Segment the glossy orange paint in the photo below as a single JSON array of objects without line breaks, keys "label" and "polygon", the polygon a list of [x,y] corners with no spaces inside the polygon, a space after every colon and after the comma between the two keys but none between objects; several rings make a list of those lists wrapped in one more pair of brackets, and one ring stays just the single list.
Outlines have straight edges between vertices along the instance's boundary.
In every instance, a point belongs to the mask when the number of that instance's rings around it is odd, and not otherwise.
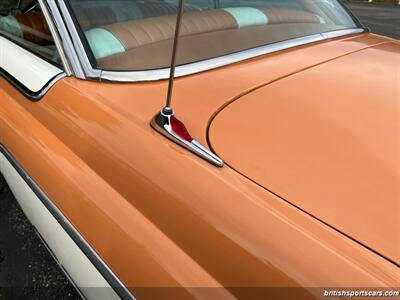
[{"label": "glossy orange paint", "polygon": [[[239,287],[293,287],[298,299],[308,299],[322,297],[319,293],[307,290],[308,287],[366,287],[381,287],[398,286],[400,282],[399,270],[397,266],[300,210],[240,174],[228,166],[218,169],[156,133],[149,125],[151,118],[163,106],[166,92],[166,81],[131,84],[102,83],[66,78],[59,81],[41,101],[35,103],[29,101],[4,80],[0,79],[0,141],[4,144],[111,268],[139,299],[158,298],[145,287],[174,287],[179,288],[179,298],[175,293],[170,299],[209,299],[209,292],[218,293],[218,299],[247,299]],[[199,141],[206,143],[206,132],[211,116],[228,103],[268,83],[345,55],[376,45],[390,43],[387,39],[368,34],[363,34],[283,51],[222,68],[178,79],[175,84],[174,107],[177,115]],[[169,297],[165,290],[161,290],[164,299]],[[277,294],[275,298],[285,298],[285,294]]]},{"label": "glossy orange paint", "polygon": [[387,257],[400,265],[400,68],[400,45],[393,43],[385,43],[339,58],[266,86],[238,99],[219,113],[211,125],[210,136],[211,143],[218,154],[235,169],[271,191]]}]

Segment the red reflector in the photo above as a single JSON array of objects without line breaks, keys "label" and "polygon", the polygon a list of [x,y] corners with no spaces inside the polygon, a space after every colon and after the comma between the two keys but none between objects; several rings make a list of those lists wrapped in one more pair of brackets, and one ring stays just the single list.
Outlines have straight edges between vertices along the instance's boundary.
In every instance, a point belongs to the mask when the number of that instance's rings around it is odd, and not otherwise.
[{"label": "red reflector", "polygon": [[186,141],[188,142],[192,142],[193,140],[193,139],[187,130],[184,124],[173,116],[171,116],[170,119],[171,126],[173,131],[180,137]]}]

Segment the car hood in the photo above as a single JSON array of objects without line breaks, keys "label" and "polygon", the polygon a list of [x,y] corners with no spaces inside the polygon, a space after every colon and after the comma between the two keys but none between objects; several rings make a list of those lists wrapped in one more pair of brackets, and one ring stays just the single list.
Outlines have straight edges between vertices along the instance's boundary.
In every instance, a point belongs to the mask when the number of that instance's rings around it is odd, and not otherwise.
[{"label": "car hood", "polygon": [[228,165],[261,186],[284,199],[290,203],[390,260],[400,262],[400,96],[400,45],[394,42],[378,45],[352,53],[286,77],[264,86],[233,101],[218,112],[210,125],[209,140],[214,151],[224,159]]}]

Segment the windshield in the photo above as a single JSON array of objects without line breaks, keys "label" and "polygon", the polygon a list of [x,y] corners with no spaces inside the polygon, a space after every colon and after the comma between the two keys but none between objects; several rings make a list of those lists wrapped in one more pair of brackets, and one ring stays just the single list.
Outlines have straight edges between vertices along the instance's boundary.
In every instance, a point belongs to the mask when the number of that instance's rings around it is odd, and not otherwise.
[{"label": "windshield", "polygon": [[[316,34],[359,27],[354,20],[338,1],[334,0],[221,0],[187,0],[185,2],[177,58],[177,65],[192,63],[290,39]],[[70,0],[70,5],[74,13],[91,56],[95,62],[95,67],[103,70],[126,71],[148,70],[166,68],[170,65],[174,32],[179,0]]]}]

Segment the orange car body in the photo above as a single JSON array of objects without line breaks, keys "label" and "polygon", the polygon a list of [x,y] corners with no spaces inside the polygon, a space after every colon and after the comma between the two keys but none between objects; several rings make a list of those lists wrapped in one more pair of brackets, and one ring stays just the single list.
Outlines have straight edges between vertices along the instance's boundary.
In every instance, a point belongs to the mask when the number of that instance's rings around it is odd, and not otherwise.
[{"label": "orange car body", "polygon": [[[0,11],[0,170],[22,208],[67,274],[85,298],[92,299],[242,299],[306,299],[323,298],[329,290],[373,289],[380,292],[400,287],[400,41],[368,33],[337,1],[331,10],[314,1],[292,1],[288,8],[236,6],[202,10],[179,1],[179,15],[188,9],[185,21],[171,14],[125,21],[110,13],[110,2],[93,10],[94,4],[77,2],[85,28],[79,29],[68,1],[30,1],[5,15]],[[178,60],[172,100],[175,115],[196,139],[194,146],[183,143],[163,132],[158,121],[166,110],[154,117],[164,106],[168,85],[169,47],[173,38],[172,22],[182,23],[182,61]],[[132,5],[143,15],[178,8],[167,1],[119,2],[114,5]],[[214,163],[195,151],[191,147],[198,147],[218,160]],[[204,47],[211,37],[214,44],[221,38],[227,47]],[[345,14],[344,21],[335,23],[335,14],[339,11]],[[158,68],[138,71],[134,68],[149,64]],[[106,20],[86,17],[103,13]],[[160,49],[165,49],[153,62],[152,55]],[[169,30],[160,31],[163,23]]]},{"label": "orange car body", "polygon": [[307,45],[263,56],[214,70],[176,79],[174,105],[179,117],[201,142],[208,145],[225,160],[225,168],[217,168],[161,136],[150,127],[150,120],[163,105],[167,81],[140,83],[99,83],[64,77],[38,102],[29,101],[4,78],[0,78],[0,143],[10,152],[123,283],[139,299],[157,291],[167,298],[166,288],[178,288],[181,298],[198,298],[210,290],[197,288],[215,288],[223,299],[240,299],[240,288],[259,287],[293,287],[300,299],[319,297],[306,289],[310,287],[371,287],[382,288],[399,286],[400,222],[399,214],[400,184],[400,45],[396,41],[366,33]]}]

